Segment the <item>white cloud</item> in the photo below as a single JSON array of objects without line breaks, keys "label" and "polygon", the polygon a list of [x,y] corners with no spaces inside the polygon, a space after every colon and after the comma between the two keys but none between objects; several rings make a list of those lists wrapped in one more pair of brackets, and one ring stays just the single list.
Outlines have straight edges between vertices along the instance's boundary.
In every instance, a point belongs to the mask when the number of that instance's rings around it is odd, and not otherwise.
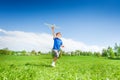
[{"label": "white cloud", "polygon": [[63,38],[62,41],[63,39],[64,44],[66,47],[65,46],[64,50],[69,51],[81,50],[84,51],[92,51],[92,52],[96,51],[100,51],[104,48],[102,47],[96,46],[94,45],[90,46],[83,43],[84,42],[75,41],[71,39],[67,39]]},{"label": "white cloud", "polygon": [[[8,31],[1,29],[0,28],[0,33],[2,33],[2,35],[0,35],[0,48],[6,48],[6,47],[13,50],[25,50],[29,51],[33,50],[33,49],[38,51],[47,52],[51,50],[53,45],[53,39],[51,35],[46,33],[34,33],[30,32],[16,31]],[[92,45],[94,46],[89,46],[81,42],[75,41],[71,39],[62,38],[65,48],[62,50],[66,51],[70,51],[79,50],[79,49],[85,51],[101,51],[102,49],[102,47],[96,46]]]}]

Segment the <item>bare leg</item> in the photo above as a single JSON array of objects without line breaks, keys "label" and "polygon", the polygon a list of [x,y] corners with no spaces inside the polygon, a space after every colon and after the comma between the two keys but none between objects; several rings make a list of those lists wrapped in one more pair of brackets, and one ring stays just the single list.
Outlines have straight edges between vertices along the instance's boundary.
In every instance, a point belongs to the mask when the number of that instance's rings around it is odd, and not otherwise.
[{"label": "bare leg", "polygon": [[59,55],[58,51],[54,50],[54,56],[52,64],[52,65],[54,68]]},{"label": "bare leg", "polygon": [[55,63],[56,65],[57,57],[54,57],[53,60]]}]

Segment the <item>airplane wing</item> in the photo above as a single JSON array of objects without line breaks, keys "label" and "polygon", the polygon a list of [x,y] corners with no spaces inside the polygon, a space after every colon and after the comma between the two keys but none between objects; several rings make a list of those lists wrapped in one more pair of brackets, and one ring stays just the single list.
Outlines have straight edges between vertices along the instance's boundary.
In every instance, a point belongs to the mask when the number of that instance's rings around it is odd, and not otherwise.
[{"label": "airplane wing", "polygon": [[53,27],[58,29],[59,27],[54,24],[51,24],[45,23],[43,24],[49,27],[49,28]]}]

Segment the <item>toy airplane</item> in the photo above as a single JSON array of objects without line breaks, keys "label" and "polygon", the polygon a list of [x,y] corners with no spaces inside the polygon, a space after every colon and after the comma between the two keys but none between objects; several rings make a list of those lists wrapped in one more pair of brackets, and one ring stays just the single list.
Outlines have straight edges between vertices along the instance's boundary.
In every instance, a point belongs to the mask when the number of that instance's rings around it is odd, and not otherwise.
[{"label": "toy airplane", "polygon": [[43,24],[49,27],[49,28],[53,27],[57,29],[61,28],[59,27],[54,24],[51,24],[45,23]]}]

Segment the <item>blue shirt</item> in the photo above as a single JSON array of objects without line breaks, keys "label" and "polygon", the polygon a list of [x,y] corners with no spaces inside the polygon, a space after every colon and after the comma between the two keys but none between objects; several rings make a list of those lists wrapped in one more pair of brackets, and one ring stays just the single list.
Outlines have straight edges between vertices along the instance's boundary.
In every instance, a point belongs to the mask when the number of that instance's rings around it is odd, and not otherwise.
[{"label": "blue shirt", "polygon": [[53,48],[54,50],[58,50],[59,51],[62,44],[62,40],[58,38],[53,38],[54,42]]}]

